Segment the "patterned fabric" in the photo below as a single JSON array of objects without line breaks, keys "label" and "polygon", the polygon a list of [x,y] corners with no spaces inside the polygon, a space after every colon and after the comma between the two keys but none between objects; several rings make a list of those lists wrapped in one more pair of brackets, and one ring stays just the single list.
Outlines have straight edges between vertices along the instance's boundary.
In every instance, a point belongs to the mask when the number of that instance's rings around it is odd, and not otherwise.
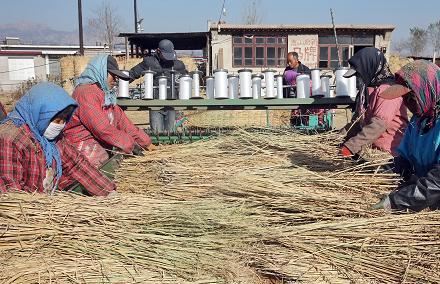
[{"label": "patterned fabric", "polygon": [[116,99],[117,95],[115,90],[110,90],[107,80],[108,76],[107,65],[108,55],[98,55],[91,59],[87,66],[75,83],[75,87],[82,85],[98,83],[101,88],[105,94],[104,106],[116,105]]},{"label": "patterned fabric", "polygon": [[[105,153],[104,149],[111,149],[115,147],[126,153],[131,153],[136,143],[145,148],[151,144],[151,139],[144,131],[134,126],[119,106],[114,106],[102,107],[104,100],[104,93],[96,83],[91,85],[83,85],[76,87],[73,93],[73,98],[78,102],[79,106],[73,117],[66,127],[64,135],[72,144],[76,149],[81,151],[93,164],[99,166],[107,157],[99,158],[103,155],[95,155],[97,151]],[[92,151],[89,149],[96,149]]]},{"label": "patterned fabric", "polygon": [[7,115],[7,113],[2,103],[0,101],[0,121],[2,121]]},{"label": "patterned fabric", "polygon": [[424,133],[435,126],[435,122],[439,118],[440,110],[440,68],[436,65],[427,61],[419,60],[406,65],[396,73],[396,79],[398,83],[408,86],[412,91],[412,93],[416,99],[417,103],[417,111],[416,115],[419,116],[420,127]]},{"label": "patterned fabric", "polygon": [[[45,192],[43,182],[46,178],[46,167],[44,154],[40,144],[34,138],[33,134],[27,124],[18,127],[11,122],[7,122],[0,125],[0,147],[2,150],[0,157],[0,192],[6,192],[9,190],[20,190],[30,192]],[[81,155],[71,146],[63,140],[57,142],[57,147],[61,155],[63,174],[60,180],[58,188],[62,190],[71,184],[76,180],[86,187],[90,194],[94,195],[105,196],[110,192],[115,190],[115,184],[97,170]]]},{"label": "patterned fabric", "polygon": [[2,123],[11,121],[17,126],[27,125],[35,138],[38,142],[43,150],[45,159],[46,167],[50,169],[55,161],[55,165],[57,180],[62,176],[62,167],[60,153],[55,145],[55,141],[50,141],[43,135],[51,121],[59,112],[70,106],[77,106],[76,102],[60,87],[52,83],[39,83],[30,89],[17,103],[14,109]]}]

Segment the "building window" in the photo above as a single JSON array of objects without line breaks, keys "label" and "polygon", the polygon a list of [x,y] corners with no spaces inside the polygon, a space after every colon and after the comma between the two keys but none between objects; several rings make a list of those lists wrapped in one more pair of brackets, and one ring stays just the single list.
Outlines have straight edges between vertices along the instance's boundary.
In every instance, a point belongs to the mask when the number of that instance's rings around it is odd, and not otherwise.
[{"label": "building window", "polygon": [[29,58],[25,57],[9,57],[8,62],[9,80],[18,81],[22,81],[31,79],[35,79],[34,58],[30,57]]},{"label": "building window", "polygon": [[233,36],[233,67],[284,67],[286,59],[287,41],[287,37],[251,36],[243,36],[245,37]]},{"label": "building window", "polygon": [[[348,60],[354,53],[363,48],[370,46],[374,46],[374,35],[364,34],[343,35],[338,35],[339,52],[341,59],[342,66],[347,67],[349,66]],[[319,49],[319,57],[318,64],[319,68],[336,68],[339,66],[338,61],[338,52],[334,35],[324,34],[326,35],[319,35],[318,39]]]}]

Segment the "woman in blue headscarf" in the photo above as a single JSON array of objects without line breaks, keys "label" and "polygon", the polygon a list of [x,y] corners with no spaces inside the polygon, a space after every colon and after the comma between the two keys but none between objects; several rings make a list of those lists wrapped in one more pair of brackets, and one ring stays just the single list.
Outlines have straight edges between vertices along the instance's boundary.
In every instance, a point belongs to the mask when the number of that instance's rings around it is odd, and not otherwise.
[{"label": "woman in blue headscarf", "polygon": [[[73,148],[60,140],[61,134],[66,124],[71,118],[78,104],[60,87],[51,83],[40,83],[31,88],[17,103],[14,109],[0,124],[0,146],[2,150],[0,154],[0,192],[5,192],[11,190],[21,190],[31,192],[45,192],[52,193],[58,188],[63,188],[62,184],[68,186],[67,180],[76,180],[83,184],[92,195],[106,195],[115,189],[115,185],[92,166]],[[92,184],[93,179],[98,179],[98,184]]]},{"label": "woman in blue headscarf", "polygon": [[107,151],[115,148],[125,153],[129,154],[142,155],[142,150],[151,146],[151,140],[145,132],[134,125],[127,117],[120,107],[116,103],[116,95],[115,88],[117,79],[124,80],[130,80],[129,76],[120,71],[117,62],[112,56],[106,55],[96,55],[89,63],[84,71],[77,80],[75,89],[72,95],[74,99],[78,102],[79,106],[72,119],[66,128],[65,135],[75,148],[86,156],[92,164],[99,168],[109,157]]}]

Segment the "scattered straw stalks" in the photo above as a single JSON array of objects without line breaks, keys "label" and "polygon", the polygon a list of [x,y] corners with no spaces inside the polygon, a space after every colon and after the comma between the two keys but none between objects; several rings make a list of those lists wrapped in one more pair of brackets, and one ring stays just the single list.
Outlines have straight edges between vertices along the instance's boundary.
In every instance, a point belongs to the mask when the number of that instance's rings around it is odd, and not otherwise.
[{"label": "scattered straw stalks", "polygon": [[0,196],[0,283],[46,283],[51,281],[61,283],[263,283],[268,278],[284,283],[440,283],[440,216],[437,212],[391,215],[369,210],[369,206],[377,200],[377,194],[389,191],[396,186],[398,179],[394,174],[377,172],[377,166],[384,164],[386,160],[372,160],[360,165],[336,157],[338,136],[334,133],[308,136],[281,130],[264,130],[253,132],[238,130],[230,135],[222,136],[206,141],[166,147],[145,156],[124,161],[116,179],[122,195],[115,199],[88,198],[61,194],[52,197],[11,194]]}]

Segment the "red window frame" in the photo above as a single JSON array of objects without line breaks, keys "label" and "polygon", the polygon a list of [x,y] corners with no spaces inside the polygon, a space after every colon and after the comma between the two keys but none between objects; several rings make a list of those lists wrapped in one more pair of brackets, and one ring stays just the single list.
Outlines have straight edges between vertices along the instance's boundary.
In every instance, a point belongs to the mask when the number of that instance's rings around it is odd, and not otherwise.
[{"label": "red window frame", "polygon": [[[234,68],[245,67],[257,68],[266,67],[271,67],[276,68],[285,67],[285,63],[286,59],[288,44],[287,43],[287,36],[266,36],[268,35],[260,36],[255,35],[253,36],[233,36],[232,47],[233,45],[233,55],[232,64]],[[275,63],[274,65],[267,64],[268,60],[268,48],[275,48],[275,57],[269,59],[273,59]],[[256,59],[257,48],[263,48],[263,58],[259,57],[258,60],[264,59],[263,60],[262,64],[257,65],[257,57]],[[251,48],[251,52],[252,56],[251,61],[249,61],[250,57],[245,57],[246,53],[245,52],[246,48]],[[241,53],[241,57],[236,57],[236,51],[239,51]],[[236,43],[236,39],[241,38],[241,43]],[[268,39],[274,40],[274,43],[268,43]],[[241,62],[237,64],[236,60]],[[248,41],[252,38],[252,42]]]}]

